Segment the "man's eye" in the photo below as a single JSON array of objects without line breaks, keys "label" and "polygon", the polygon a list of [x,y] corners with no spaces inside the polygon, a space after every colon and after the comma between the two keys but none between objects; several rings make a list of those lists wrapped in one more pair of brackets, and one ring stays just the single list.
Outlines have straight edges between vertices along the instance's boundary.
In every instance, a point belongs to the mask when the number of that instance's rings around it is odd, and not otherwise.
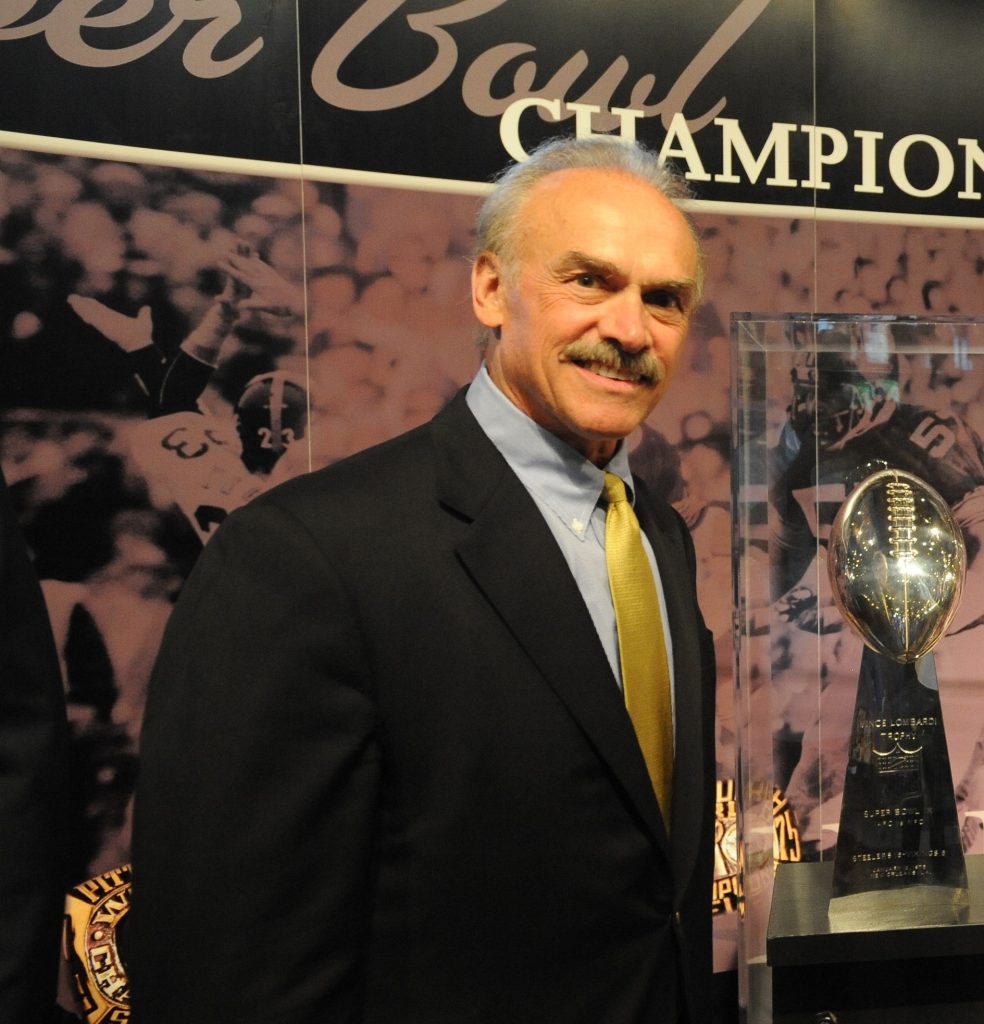
[{"label": "man's eye", "polygon": [[682,302],[679,294],[674,291],[666,289],[656,289],[645,294],[644,301],[649,305],[667,309],[671,308],[682,309]]},{"label": "man's eye", "polygon": [[575,279],[576,284],[582,287],[591,288],[598,286],[600,282],[598,275],[586,272],[577,275]]}]

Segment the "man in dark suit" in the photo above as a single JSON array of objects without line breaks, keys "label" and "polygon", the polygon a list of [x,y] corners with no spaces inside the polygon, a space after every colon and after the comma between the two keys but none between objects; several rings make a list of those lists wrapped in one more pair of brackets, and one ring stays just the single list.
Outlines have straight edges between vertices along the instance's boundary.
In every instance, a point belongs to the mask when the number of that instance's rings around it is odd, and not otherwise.
[{"label": "man in dark suit", "polygon": [[60,929],[67,878],[69,821],[68,816],[67,724],[64,695],[55,648],[42,594],[0,475],[0,1020],[7,1024],[39,1024],[53,1019]]},{"label": "man in dark suit", "polygon": [[230,516],[203,554],[172,617],[149,696],[136,810],[132,923],[128,943],[135,1024],[356,1024],[702,1024],[710,1019],[710,901],[713,842],[713,650],[696,602],[693,546],[679,517],[662,498],[635,485],[635,506],[662,591],[672,678],[672,814],[660,807],[622,694],[619,642],[605,568],[605,471],[632,484],[622,439],[647,416],[667,386],[699,296],[703,268],[694,230],[676,204],[686,191],[650,154],[614,139],[551,143],[502,178],[479,218],[472,305],[487,336],[484,365],[474,382],[428,425],[320,472],[289,482]]}]

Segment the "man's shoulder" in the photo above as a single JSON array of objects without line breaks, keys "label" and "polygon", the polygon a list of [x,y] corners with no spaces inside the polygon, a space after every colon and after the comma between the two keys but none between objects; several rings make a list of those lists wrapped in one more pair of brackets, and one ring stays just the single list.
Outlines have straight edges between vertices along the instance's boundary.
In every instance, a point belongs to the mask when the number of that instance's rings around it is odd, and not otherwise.
[{"label": "man's shoulder", "polygon": [[369,515],[377,519],[390,515],[403,517],[414,503],[433,496],[439,461],[452,449],[467,454],[479,429],[460,394],[452,403],[428,422],[378,444],[350,455],[328,466],[292,478],[271,488],[250,504],[253,509],[278,508],[303,518],[310,516],[323,517],[328,511],[343,519],[354,514]]},{"label": "man's shoulder", "polygon": [[433,461],[432,426],[428,423],[376,445],[353,454],[322,468],[296,476],[273,487],[256,501],[260,504],[266,503],[293,508],[302,508],[310,503],[346,503],[361,497],[368,498],[396,487],[405,487],[426,476]]},{"label": "man's shoulder", "polygon": [[425,523],[447,504],[465,514],[479,505],[500,481],[506,464],[482,430],[460,395],[427,423],[312,472],[301,474],[271,487],[225,521],[227,529],[233,520],[248,534],[250,529],[292,523],[331,544],[345,543],[345,539],[373,528],[378,533],[404,534],[407,523]]}]

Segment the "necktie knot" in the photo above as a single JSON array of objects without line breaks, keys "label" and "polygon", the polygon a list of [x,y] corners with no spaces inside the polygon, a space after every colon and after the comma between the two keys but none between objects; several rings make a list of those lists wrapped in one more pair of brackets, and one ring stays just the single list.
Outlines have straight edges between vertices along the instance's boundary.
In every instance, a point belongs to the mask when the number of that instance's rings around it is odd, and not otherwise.
[{"label": "necktie knot", "polygon": [[624,482],[621,477],[611,473],[606,472],[604,476],[604,492],[606,500],[610,506],[615,505],[619,503],[628,501],[627,491]]}]

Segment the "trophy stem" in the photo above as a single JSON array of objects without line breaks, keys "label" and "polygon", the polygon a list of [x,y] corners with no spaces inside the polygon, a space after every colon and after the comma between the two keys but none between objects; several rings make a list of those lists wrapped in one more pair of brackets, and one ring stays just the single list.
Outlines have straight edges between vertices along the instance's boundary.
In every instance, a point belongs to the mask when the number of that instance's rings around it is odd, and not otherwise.
[{"label": "trophy stem", "polygon": [[959,923],[969,905],[966,868],[962,848],[933,655],[929,653],[914,662],[899,663],[866,647],[862,656],[835,859],[832,893],[828,913],[832,930],[858,930]]}]

